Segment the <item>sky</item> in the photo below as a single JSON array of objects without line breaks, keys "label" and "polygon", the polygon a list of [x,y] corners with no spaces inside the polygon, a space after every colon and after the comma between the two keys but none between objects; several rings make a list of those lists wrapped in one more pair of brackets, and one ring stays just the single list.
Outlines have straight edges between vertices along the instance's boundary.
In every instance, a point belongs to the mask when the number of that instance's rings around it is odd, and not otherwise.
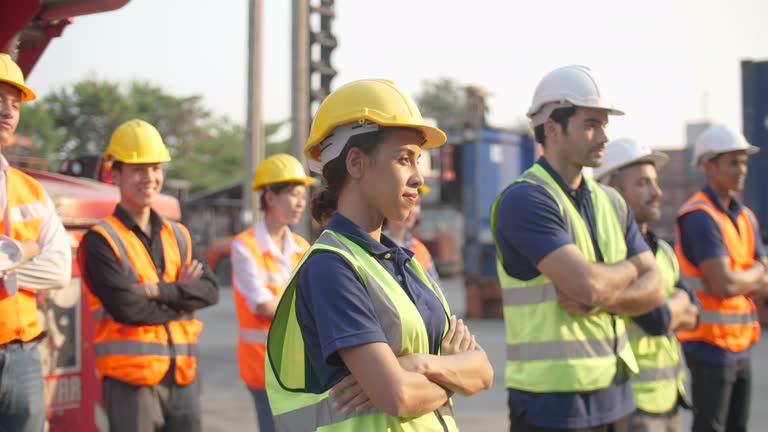
[{"label": "sky", "polygon": [[[589,0],[578,1],[442,0],[336,0],[334,31],[339,41],[331,61],[339,73],[334,81],[334,88],[356,79],[376,76],[393,79],[412,95],[420,91],[423,81],[446,77],[489,90],[490,126],[510,127],[523,121],[537,82],[549,71],[562,65],[579,64],[590,66],[599,76],[602,88],[627,115],[612,118],[608,133],[611,138],[632,137],[657,148],[678,148],[685,144],[685,122],[710,121],[741,129],[740,63],[741,59],[768,60],[768,28],[763,22],[768,13],[768,2],[761,0],[680,0],[674,1],[648,0],[640,2]],[[160,85],[178,96],[203,95],[205,105],[214,113],[241,122],[246,121],[248,0],[131,0],[125,7],[111,12],[77,17],[60,38],[53,40],[28,78],[29,85],[40,95],[89,77],[119,81],[142,79]],[[291,64],[291,0],[263,0],[263,113],[267,122],[290,118]]]}]

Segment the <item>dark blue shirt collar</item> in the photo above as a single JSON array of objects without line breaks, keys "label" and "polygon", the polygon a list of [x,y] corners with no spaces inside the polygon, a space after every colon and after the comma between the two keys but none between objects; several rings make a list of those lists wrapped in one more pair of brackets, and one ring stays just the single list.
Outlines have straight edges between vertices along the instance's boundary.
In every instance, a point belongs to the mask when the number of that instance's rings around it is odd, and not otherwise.
[{"label": "dark blue shirt collar", "polygon": [[731,219],[736,220],[741,212],[742,210],[742,205],[736,198],[732,196],[730,202],[729,207],[730,208],[726,209],[718,198],[713,189],[707,184],[703,189],[703,191],[721,212],[728,214]]},{"label": "dark blue shirt collar", "polygon": [[538,159],[537,163],[550,174],[549,175],[555,180],[558,185],[571,199],[578,206],[583,201],[584,197],[589,195],[587,183],[582,176],[579,186],[575,189],[566,183],[560,174],[556,172],[556,171],[543,156]]},{"label": "dark blue shirt collar", "polygon": [[382,233],[380,242],[374,239],[348,218],[337,212],[333,215],[326,228],[344,235],[371,254],[379,258],[390,258],[385,255],[394,253],[401,252],[409,259],[413,257],[413,252],[397,245],[395,241],[388,236]]}]

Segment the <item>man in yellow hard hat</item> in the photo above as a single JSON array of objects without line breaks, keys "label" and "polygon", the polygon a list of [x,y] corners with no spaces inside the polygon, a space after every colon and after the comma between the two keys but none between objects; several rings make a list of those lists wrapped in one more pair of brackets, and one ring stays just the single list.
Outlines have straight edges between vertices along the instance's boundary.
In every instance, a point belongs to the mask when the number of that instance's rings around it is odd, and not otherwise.
[{"label": "man in yellow hard hat", "polygon": [[[63,288],[69,284],[72,264],[69,239],[48,195],[35,179],[9,165],[6,159],[0,155],[0,206],[4,229],[0,241],[0,375],[0,430],[25,431],[42,431],[45,423],[45,410],[42,369],[37,343],[45,336],[38,320],[37,306],[34,292],[38,290]],[[14,134],[19,121],[21,103],[35,99],[35,93],[25,85],[22,72],[16,63],[6,54],[0,54],[0,145],[7,145],[13,142]]]},{"label": "man in yellow hard hat", "polygon": [[274,426],[265,388],[265,344],[274,313],[293,270],[309,247],[309,243],[299,235],[291,232],[290,226],[298,223],[306,206],[307,187],[314,183],[315,179],[306,175],[302,165],[296,158],[287,154],[276,154],[263,161],[257,168],[253,180],[252,189],[261,194],[260,202],[264,217],[253,226],[237,235],[231,245],[232,272],[234,298],[239,324],[238,356],[241,377],[252,395],[255,402],[260,432],[274,432]]},{"label": "man in yellow hard hat", "polygon": [[698,302],[693,291],[681,284],[680,267],[674,251],[670,245],[655,235],[648,225],[659,220],[661,216],[661,199],[663,195],[657,180],[657,171],[666,165],[669,159],[667,155],[635,140],[626,138],[612,141],[606,145],[603,164],[594,170],[594,177],[602,183],[614,187],[622,196],[632,210],[641,233],[655,255],[667,300],[663,305],[645,314],[632,317],[627,330],[632,348],[640,369],[639,373],[631,378],[637,409],[630,419],[632,432],[679,432],[683,431],[680,406],[690,408],[690,399],[686,391],[686,369],[681,349],[674,332],[694,329],[698,320]]},{"label": "man in yellow hard hat", "polygon": [[170,156],[158,131],[150,123],[132,119],[118,127],[112,136],[104,158],[112,160],[111,176],[120,193],[120,201],[112,215],[90,229],[83,238],[77,257],[91,295],[91,311],[98,322],[94,342],[97,368],[101,376],[104,400],[111,432],[166,431],[201,431],[201,414],[197,370],[197,339],[203,324],[194,318],[194,311],[218,303],[218,285],[213,273],[194,251],[189,233],[183,225],[160,216],[151,207],[163,185],[163,163],[170,161]]}]

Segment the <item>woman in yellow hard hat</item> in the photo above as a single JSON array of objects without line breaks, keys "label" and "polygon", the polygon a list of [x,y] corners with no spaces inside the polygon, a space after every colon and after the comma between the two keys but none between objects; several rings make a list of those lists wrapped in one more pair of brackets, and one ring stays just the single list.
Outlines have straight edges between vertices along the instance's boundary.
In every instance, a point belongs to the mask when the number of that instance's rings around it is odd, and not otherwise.
[{"label": "woman in yellow hard hat", "polygon": [[291,273],[309,246],[308,242],[297,234],[291,232],[289,226],[297,224],[306,206],[307,187],[316,181],[306,175],[302,165],[296,158],[287,154],[277,154],[266,159],[257,167],[251,188],[260,194],[260,202],[264,217],[252,227],[237,235],[231,245],[232,275],[234,298],[239,324],[238,353],[241,377],[254,398],[259,424],[259,431],[266,432],[275,430],[265,390],[264,371],[265,345],[270,324],[281,295]]},{"label": "woman in yellow hard hat", "polygon": [[412,231],[418,222],[421,214],[421,197],[430,191],[430,187],[423,183],[418,189],[419,198],[406,219],[401,221],[397,220],[387,220],[383,232],[398,244],[412,251],[414,255],[413,258],[417,260],[421,265],[433,279],[434,281],[438,281],[439,277],[432,256],[424,243],[414,236]]},{"label": "woman in yellow hard hat", "polygon": [[318,108],[305,150],[312,171],[322,173],[325,189],[312,199],[312,216],[320,222],[329,217],[327,227],[294,272],[275,314],[268,341],[267,389],[277,428],[298,431],[457,430],[449,397],[455,392],[470,394],[489,387],[494,373],[485,354],[466,327],[451,314],[440,288],[431,282],[412,254],[381,233],[383,220],[404,220],[418,200],[418,188],[424,183],[416,165],[422,150],[440,146],[447,140],[443,131],[425,124],[413,100],[390,81],[373,79],[352,82],[331,93]]}]

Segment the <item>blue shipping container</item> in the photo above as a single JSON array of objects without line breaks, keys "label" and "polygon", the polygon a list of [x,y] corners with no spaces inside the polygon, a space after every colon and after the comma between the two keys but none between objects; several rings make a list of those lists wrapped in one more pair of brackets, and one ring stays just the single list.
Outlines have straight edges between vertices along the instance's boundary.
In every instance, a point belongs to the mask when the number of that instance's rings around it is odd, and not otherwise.
[{"label": "blue shipping container", "polygon": [[741,62],[742,72],[743,119],[744,135],[751,144],[760,147],[762,151],[749,157],[749,170],[744,195],[745,203],[755,212],[761,227],[765,239],[768,228],[768,190],[766,186],[768,182],[768,61],[755,62],[746,60]]}]

